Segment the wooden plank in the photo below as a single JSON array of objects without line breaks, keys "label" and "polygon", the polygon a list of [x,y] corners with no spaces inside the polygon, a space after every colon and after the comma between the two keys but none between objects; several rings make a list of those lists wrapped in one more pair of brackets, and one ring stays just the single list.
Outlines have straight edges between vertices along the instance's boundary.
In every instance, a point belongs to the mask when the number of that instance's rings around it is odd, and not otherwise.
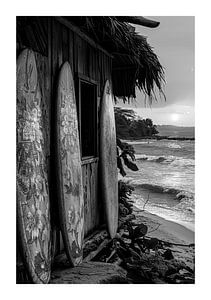
[{"label": "wooden plank", "polygon": [[95,68],[96,76],[96,80],[98,83],[98,97],[101,97],[101,88],[100,73],[100,54],[98,50],[96,53],[96,70]]},{"label": "wooden plank", "polygon": [[98,161],[94,161],[90,163],[82,166],[83,170],[83,184],[84,190],[85,212],[85,236],[91,232],[95,228],[99,225],[100,221],[100,206],[98,202]]},{"label": "wooden plank", "polygon": [[[109,237],[108,231],[105,228],[104,230],[104,226],[100,226],[102,227],[98,230],[96,230],[91,234],[84,240],[84,245],[83,249],[84,251],[84,255],[83,262],[86,262],[94,258],[111,240]],[[121,231],[118,234],[120,238],[124,233],[124,231]],[[91,248],[91,252],[90,250]]]},{"label": "wooden plank", "polygon": [[110,242],[110,239],[106,239],[104,240],[103,240],[101,244],[98,246],[96,250],[90,252],[83,260],[83,262],[87,262],[91,260]]},{"label": "wooden plank", "polygon": [[68,39],[69,39],[68,43],[69,49],[69,62],[71,66],[73,73],[73,74],[75,73],[74,60],[74,43],[73,32],[70,30],[69,29],[69,34]]},{"label": "wooden plank", "polygon": [[38,22],[34,23],[33,25],[33,29],[34,33],[38,33],[35,36],[36,40],[39,45],[39,49],[40,49],[42,54],[47,55],[47,18],[45,17],[39,17]]},{"label": "wooden plank", "polygon": [[92,70],[92,75],[95,80],[97,80],[97,66],[96,62],[97,58],[97,52],[99,52],[95,50],[97,49],[92,48],[93,52],[92,50],[92,67],[93,65]]},{"label": "wooden plank", "polygon": [[86,76],[88,76],[88,64],[89,60],[87,58],[88,54],[87,49],[87,43],[83,39],[76,35],[76,41],[75,39],[76,45],[76,50],[78,54],[78,73],[82,74]]},{"label": "wooden plank", "polygon": [[88,211],[87,194],[87,182],[86,169],[86,165],[82,165],[82,175],[83,181],[84,201],[84,236],[86,236],[87,232],[87,221]]},{"label": "wooden plank", "polygon": [[82,39],[78,36],[76,34],[76,41],[75,39],[76,46],[76,50],[78,54],[78,58],[77,62],[78,66],[78,73],[80,73],[84,74],[84,61],[85,51],[83,51],[83,43]]},{"label": "wooden plank", "polygon": [[87,44],[87,76],[90,78],[92,78],[92,73],[91,71],[92,65],[91,56],[90,58],[91,54],[90,56],[91,48],[89,44]]},{"label": "wooden plank", "polygon": [[97,199],[95,191],[95,187],[97,183],[97,181],[96,183],[97,178],[95,178],[95,163],[91,163],[93,164],[90,164],[91,172],[91,194],[92,200],[93,222],[93,228],[94,230],[97,226],[98,222],[98,206]]},{"label": "wooden plank", "polygon": [[95,50],[93,53],[93,75],[96,81],[98,77],[97,71],[98,73],[97,67],[98,69],[97,60],[97,52],[100,52]]},{"label": "wooden plank", "polygon": [[83,53],[82,51],[83,59],[83,73],[85,76],[89,76],[89,72],[88,74],[89,68],[89,61],[88,52],[87,47],[88,49],[88,43],[85,41],[84,40],[82,45],[83,49]]},{"label": "wooden plank", "polygon": [[89,184],[89,164],[87,164],[85,165],[86,173],[85,177],[86,179],[86,195],[87,199],[86,197],[87,205],[87,212],[85,225],[85,229],[86,235],[89,234],[90,228],[90,224],[91,220],[90,215],[91,215],[90,202]]},{"label": "wooden plank", "polygon": [[60,230],[59,235],[59,240],[58,238],[59,242],[59,252],[63,251],[64,249],[64,244],[62,234]]},{"label": "wooden plank", "polygon": [[89,76],[90,78],[94,78],[94,68],[93,61],[94,51],[96,49],[90,46],[89,47],[88,54],[89,60],[88,58],[89,64]]},{"label": "wooden plank", "polygon": [[89,82],[97,85],[98,82],[95,80],[84,74],[78,72],[77,74],[78,78]]},{"label": "wooden plank", "polygon": [[[101,227],[97,229],[87,236],[84,240],[84,249],[86,249],[87,245],[92,241],[90,240],[97,239],[99,235],[102,236],[104,235],[105,239],[106,238],[108,237],[108,233],[106,229],[105,230],[105,226],[101,226]],[[84,254],[85,256],[85,253]]]},{"label": "wooden plank", "polygon": [[95,51],[94,60],[94,67],[95,65],[94,71],[95,75],[94,73],[95,79],[96,80],[98,80],[99,67],[98,64],[98,55],[99,51]]},{"label": "wooden plank", "polygon": [[57,21],[58,31],[58,59],[59,67],[60,69],[63,63],[63,50],[62,45],[63,43],[62,38],[63,26],[59,23]]},{"label": "wooden plank", "polygon": [[77,40],[77,36],[74,32],[73,34],[73,45],[74,49],[73,47],[74,55],[74,69],[75,73],[78,73],[78,53]]},{"label": "wooden plank", "polygon": [[81,161],[82,166],[83,165],[91,163],[94,163],[98,161],[99,159],[99,157],[92,157],[94,158],[89,158]]},{"label": "wooden plank", "polygon": [[90,165],[92,171],[91,172],[91,187],[92,199],[92,203],[93,219],[93,228],[96,228],[98,224],[98,216],[99,212],[98,209],[98,205],[96,191],[95,186],[96,188],[97,181],[96,183],[97,178],[95,177],[96,173],[95,171],[96,167],[96,164],[94,163]]},{"label": "wooden plank", "polygon": [[69,61],[69,55],[68,50],[69,52],[69,47],[68,43],[69,41],[69,37],[68,28],[66,26],[62,26],[62,47],[63,59],[64,63],[65,61]]},{"label": "wooden plank", "polygon": [[55,19],[53,19],[52,24],[52,86],[56,87],[56,80],[55,82],[56,76],[57,71],[58,73],[58,54],[57,56],[58,48],[58,28],[57,24],[58,24]]},{"label": "wooden plank", "polygon": [[110,79],[112,83],[112,71],[113,61],[114,60],[110,59]]},{"label": "wooden plank", "polygon": [[90,183],[91,199],[91,203],[92,219],[92,228],[94,229],[96,226],[96,205],[97,203],[96,204],[95,192],[94,194],[95,190],[94,188],[95,184],[94,171],[94,163],[92,164],[90,164]]},{"label": "wooden plank", "polygon": [[88,212],[88,222],[87,231],[89,232],[91,228],[92,217],[91,204],[91,200],[90,185],[90,164],[88,164],[87,167],[87,192]]},{"label": "wooden plank", "polygon": [[109,57],[109,70],[110,78],[109,76],[111,83],[112,81],[112,61]]},{"label": "wooden plank", "polygon": [[95,217],[96,222],[96,224],[95,222],[96,227],[100,225],[100,216],[101,218],[100,213],[101,213],[100,209],[100,206],[98,194],[98,163],[97,161],[94,165],[94,196],[96,205],[95,208],[96,206],[95,210],[96,208],[95,214],[96,212],[96,219]]},{"label": "wooden plank", "polygon": [[[48,37],[49,43],[49,61],[50,65],[51,85],[50,97],[51,101],[51,126],[52,130],[51,139],[51,150],[50,148],[51,154],[51,170],[54,171],[55,169],[55,160],[53,159],[54,155],[55,145],[55,138],[54,134],[55,130],[55,108],[56,82],[56,78],[58,70],[58,58],[57,54],[58,44],[58,36],[57,32],[58,28],[57,24],[59,23],[53,18],[49,16],[49,39]],[[52,235],[53,245],[52,252],[53,258],[60,250],[60,242],[59,219],[58,215],[57,196],[56,181],[55,175],[51,173],[50,181],[51,183],[50,188],[51,210]]]},{"label": "wooden plank", "polygon": [[103,53],[101,53],[100,58],[101,64],[100,68],[101,78],[101,87],[103,90],[103,88],[105,84],[105,75],[104,64]]},{"label": "wooden plank", "polygon": [[[51,20],[53,20],[49,17],[48,17],[47,21],[47,25],[48,35],[47,33],[48,39],[47,45],[48,49],[48,74],[49,74],[48,78],[49,96],[49,124],[51,124],[51,103],[50,99],[52,98],[52,81],[51,77],[52,69],[52,35],[51,36],[52,28],[52,24]],[[50,128],[51,130],[51,125]],[[51,132],[50,133],[51,135]]]},{"label": "wooden plank", "polygon": [[90,166],[91,165],[87,164],[87,191],[88,213],[88,221],[87,232],[89,233],[91,228],[92,228],[91,224],[92,222],[92,217],[91,204],[91,200],[90,185]]},{"label": "wooden plank", "polygon": [[84,185],[84,194],[86,205],[85,223],[84,230],[84,235],[87,236],[88,232],[89,234],[91,218],[90,217],[90,197],[89,188],[88,165],[84,165],[83,167],[84,171],[83,179]]}]

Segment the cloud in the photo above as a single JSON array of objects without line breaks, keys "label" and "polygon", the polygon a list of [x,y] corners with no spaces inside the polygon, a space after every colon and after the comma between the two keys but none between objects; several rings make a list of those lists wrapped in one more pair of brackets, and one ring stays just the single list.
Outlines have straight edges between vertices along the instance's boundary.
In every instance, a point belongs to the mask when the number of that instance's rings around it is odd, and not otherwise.
[{"label": "cloud", "polygon": [[[148,41],[153,48],[165,70],[165,80],[166,78],[165,92],[167,100],[167,103],[162,102],[154,103],[155,107],[160,107],[179,102],[188,105],[194,105],[194,57],[195,53],[194,48],[194,17],[174,16],[166,16],[162,17],[148,17],[160,22],[160,26],[158,28],[154,29],[145,28],[140,26],[136,26],[137,31],[146,36],[148,36]],[[138,92],[137,99],[137,105],[144,106],[143,96]],[[189,102],[185,102],[187,98]]]}]

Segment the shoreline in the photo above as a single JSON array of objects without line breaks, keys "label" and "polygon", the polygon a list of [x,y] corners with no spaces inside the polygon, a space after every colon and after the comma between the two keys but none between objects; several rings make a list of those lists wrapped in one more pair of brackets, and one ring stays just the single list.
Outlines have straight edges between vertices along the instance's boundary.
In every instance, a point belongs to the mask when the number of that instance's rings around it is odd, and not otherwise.
[{"label": "shoreline", "polygon": [[[194,238],[195,234],[193,230],[190,229],[183,225],[171,220],[168,220],[156,214],[154,214],[146,210],[142,210],[134,204],[133,205],[133,212],[136,217],[137,220],[141,219],[143,222],[143,218],[147,224],[148,221],[148,226],[152,228],[152,230],[154,226],[160,224],[159,229],[155,232],[156,236],[157,234],[165,236],[165,235],[169,234],[170,235],[165,237],[170,239],[166,241],[177,241],[189,243],[194,243]],[[173,240],[171,240],[172,237]]]},{"label": "shoreline", "polygon": [[[185,229],[189,230],[194,233],[195,233],[195,224],[189,221],[181,221],[176,219],[172,219],[168,214],[165,214],[159,215],[159,213],[154,212],[147,209],[144,210],[144,211],[149,214],[153,216],[153,215],[157,217],[159,220],[159,218],[167,222],[174,223],[177,225],[185,227]],[[134,202],[133,205],[139,210],[143,211],[139,206],[139,205]]]},{"label": "shoreline", "polygon": [[[135,215],[135,219],[136,223],[142,223],[148,226],[148,231],[147,236],[152,238],[156,238],[168,242],[178,244],[182,244],[187,245],[195,243],[195,232],[182,225],[172,221],[167,220],[155,214],[150,213],[146,210],[141,210],[133,203],[133,214]],[[171,248],[175,258],[183,262],[187,265],[192,269],[194,269],[195,263],[195,252],[194,248],[190,247],[186,247],[175,245],[174,244]]]}]

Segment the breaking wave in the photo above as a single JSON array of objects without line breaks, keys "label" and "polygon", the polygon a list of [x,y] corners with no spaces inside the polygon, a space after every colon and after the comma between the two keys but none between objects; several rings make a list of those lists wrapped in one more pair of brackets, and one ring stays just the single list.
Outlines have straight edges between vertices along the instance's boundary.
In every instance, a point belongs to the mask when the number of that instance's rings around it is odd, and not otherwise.
[{"label": "breaking wave", "polygon": [[175,199],[184,201],[185,200],[194,200],[194,193],[193,193],[183,190],[175,188],[171,188],[163,186],[150,183],[140,183],[140,181],[138,180],[136,180],[131,177],[128,178],[123,180],[125,182],[137,188],[139,188],[151,191],[151,192],[160,193],[164,193],[173,195],[175,198]]},{"label": "breaking wave", "polygon": [[170,143],[166,146],[169,148],[177,149],[181,149],[182,147],[178,144],[174,143]]},{"label": "breaking wave", "polygon": [[174,166],[194,166],[195,164],[195,163],[194,159],[189,159],[180,157],[172,156],[157,156],[141,154],[136,154],[136,160],[139,161],[158,162],[156,163],[170,164]]}]

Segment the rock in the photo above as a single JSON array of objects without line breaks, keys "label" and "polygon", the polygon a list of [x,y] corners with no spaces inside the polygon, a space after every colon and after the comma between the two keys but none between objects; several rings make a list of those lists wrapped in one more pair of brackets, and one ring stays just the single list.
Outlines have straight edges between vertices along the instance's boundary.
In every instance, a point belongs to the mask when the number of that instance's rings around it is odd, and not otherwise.
[{"label": "rock", "polygon": [[88,263],[83,263],[79,266],[73,268],[59,269],[53,271],[50,282],[52,284],[95,284],[106,283],[104,284],[111,283],[129,283],[126,276],[127,272],[122,268],[120,266],[108,263],[96,262],[86,262]]},{"label": "rock", "polygon": [[159,240],[156,238],[152,238],[148,239],[144,239],[143,242],[144,246],[148,249],[152,249],[155,250],[159,244]]},{"label": "rock", "polygon": [[147,234],[148,228],[145,224],[142,223],[140,224],[136,227],[134,229],[134,234],[135,238],[137,238],[145,236]]},{"label": "rock", "polygon": [[131,283],[153,283],[151,276],[152,275],[148,272],[145,272],[145,271],[141,265],[139,264],[133,264],[127,263],[126,266],[126,268],[128,272],[127,276],[130,280]]},{"label": "rock", "polygon": [[166,282],[165,281],[160,279],[161,278],[155,277],[157,278],[153,278],[152,281],[153,284],[166,284]]},{"label": "rock", "polygon": [[162,256],[167,260],[175,259],[174,258],[174,257],[171,250],[169,249],[167,249],[163,254]]},{"label": "rock", "polygon": [[169,276],[173,274],[177,273],[177,268],[174,267],[170,265],[169,267],[168,265],[168,269],[165,275],[165,276]]}]

